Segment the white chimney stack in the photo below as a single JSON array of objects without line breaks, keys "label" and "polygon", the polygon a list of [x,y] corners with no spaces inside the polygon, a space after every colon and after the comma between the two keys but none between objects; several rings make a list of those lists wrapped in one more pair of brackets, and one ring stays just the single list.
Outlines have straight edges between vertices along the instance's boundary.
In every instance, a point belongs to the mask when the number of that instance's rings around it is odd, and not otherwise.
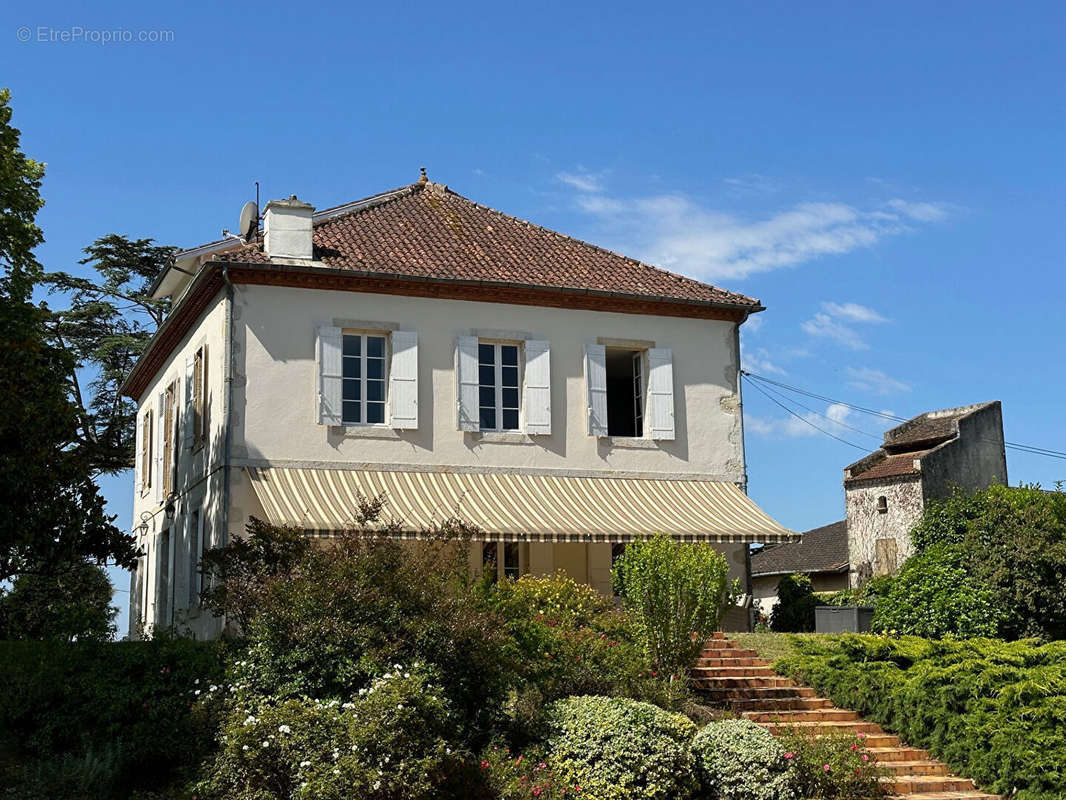
[{"label": "white chimney stack", "polygon": [[273,200],[267,204],[264,217],[264,236],[267,255],[271,258],[311,260],[313,256],[312,233],[312,222],[313,206],[297,199],[296,194],[285,200]]}]

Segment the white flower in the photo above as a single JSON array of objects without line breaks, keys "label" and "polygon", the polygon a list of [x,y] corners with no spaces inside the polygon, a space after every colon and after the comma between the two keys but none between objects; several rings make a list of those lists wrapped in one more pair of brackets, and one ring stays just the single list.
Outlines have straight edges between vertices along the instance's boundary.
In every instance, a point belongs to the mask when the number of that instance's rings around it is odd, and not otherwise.
[{"label": "white flower", "polygon": [[201,694],[201,690],[195,690],[194,695],[198,696]]},{"label": "white flower", "polygon": [[248,745],[244,745],[242,748],[243,751],[247,751],[249,750],[249,746]]},{"label": "white flower", "polygon": [[197,679],[194,681],[194,685],[199,685],[200,681],[201,680]]},{"label": "white flower", "polygon": [[334,775],[340,775],[340,770],[338,769],[334,769],[333,772]]},{"label": "white flower", "polygon": [[256,724],[257,720],[254,715],[250,715],[246,717],[244,722],[244,726],[248,726]]},{"label": "white flower", "polygon": [[217,691],[218,688],[217,685],[211,685],[210,687],[210,691],[213,692]]},{"label": "white flower", "polygon": [[262,740],[262,747],[265,747],[263,748],[269,747],[270,742],[268,740],[264,740],[263,742]]},{"label": "white flower", "polygon": [[311,762],[307,760],[303,761],[301,761],[299,766],[302,767],[300,768],[306,767],[311,765]]},{"label": "white flower", "polygon": [[376,781],[373,786],[373,790],[374,788],[376,790],[380,788],[380,781]]},{"label": "white flower", "polygon": [[280,733],[287,734],[291,733],[291,729],[288,725],[284,725],[279,726],[278,730]]}]

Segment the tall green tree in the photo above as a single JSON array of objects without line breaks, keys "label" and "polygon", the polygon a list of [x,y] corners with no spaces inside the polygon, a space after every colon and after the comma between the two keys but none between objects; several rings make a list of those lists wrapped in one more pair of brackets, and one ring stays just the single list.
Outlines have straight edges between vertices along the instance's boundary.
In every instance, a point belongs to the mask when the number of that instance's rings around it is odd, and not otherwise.
[{"label": "tall green tree", "polygon": [[43,203],[39,192],[46,166],[42,163],[26,157],[20,149],[20,131],[11,125],[10,89],[0,89],[0,264],[3,268],[3,274],[0,278],[0,290],[10,296],[25,300],[30,297],[34,283],[40,274],[40,267],[33,253],[34,248],[43,243],[43,233],[34,220]]},{"label": "tall green tree", "polygon": [[170,301],[153,299],[148,291],[177,248],[155,245],[152,239],[131,239],[113,233],[100,238],[84,250],[87,256],[78,263],[92,267],[96,275],[92,279],[60,271],[46,274],[43,280],[52,293],[62,293],[69,301],[69,309],[54,311],[49,324],[50,335],[57,346],[71,354],[73,366],[69,377],[74,401],[79,409],[79,441],[97,473],[115,473],[133,466],[136,405],[120,394],[120,386],[162,322]]},{"label": "tall green tree", "polygon": [[108,641],[112,639],[116,631],[115,618],[119,609],[112,605],[113,588],[106,572],[101,566],[79,559],[63,569],[48,575],[21,575],[14,581],[11,591],[0,597],[0,638],[11,640]]}]

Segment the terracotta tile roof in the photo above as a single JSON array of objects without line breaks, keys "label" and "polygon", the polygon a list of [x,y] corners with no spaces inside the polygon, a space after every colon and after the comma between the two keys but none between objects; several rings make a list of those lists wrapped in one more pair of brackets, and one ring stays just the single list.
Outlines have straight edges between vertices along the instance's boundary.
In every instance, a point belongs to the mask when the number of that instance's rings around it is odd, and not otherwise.
[{"label": "terracotta tile roof", "polygon": [[[315,257],[329,267],[389,275],[448,280],[495,282],[547,288],[585,290],[762,309],[758,300],[703,283],[629,258],[488,208],[454,193],[441,184],[425,183],[403,188],[354,205],[353,211],[332,216],[323,211],[313,230]],[[259,244],[248,244],[215,256],[219,260],[248,263],[269,263]]]},{"label": "terracotta tile roof", "polygon": [[885,447],[898,451],[924,446],[945,441],[957,435],[958,431],[958,421],[964,413],[947,416],[930,418],[923,416],[892,429],[885,434]]},{"label": "terracotta tile roof", "polygon": [[866,480],[914,474],[918,474],[919,470],[915,466],[915,462],[930,451],[928,449],[893,455],[887,455],[858,474],[853,475],[847,480]]},{"label": "terracotta tile roof", "polygon": [[751,556],[751,576],[838,571],[847,570],[849,562],[846,519],[831,524],[807,531],[798,542],[767,547]]}]

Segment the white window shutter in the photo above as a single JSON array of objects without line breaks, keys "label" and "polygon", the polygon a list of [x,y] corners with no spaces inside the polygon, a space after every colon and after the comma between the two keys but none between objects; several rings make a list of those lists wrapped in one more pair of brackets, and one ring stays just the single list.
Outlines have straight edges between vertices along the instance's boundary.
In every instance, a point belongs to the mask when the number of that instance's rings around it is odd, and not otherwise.
[{"label": "white window shutter", "polygon": [[525,345],[525,432],[531,435],[551,435],[551,429],[550,342],[542,340],[526,340]]},{"label": "white window shutter", "polygon": [[341,327],[322,326],[317,329],[317,356],[319,377],[318,386],[318,410],[317,417],[319,425],[342,426],[342,385],[343,363],[343,337]]},{"label": "white window shutter", "polygon": [[672,361],[672,351],[668,348],[649,348],[648,354],[649,390],[648,394],[650,410],[649,418],[651,427],[650,432],[652,439],[665,440],[673,440],[675,436],[674,407],[674,385]]},{"label": "white window shutter", "polygon": [[195,444],[194,439],[194,398],[193,394],[194,374],[194,357],[190,356],[186,358],[185,365],[186,369],[184,414],[183,415],[183,449],[191,451]]},{"label": "white window shutter", "polygon": [[587,344],[585,350],[585,378],[587,393],[587,434],[596,437],[608,437],[607,400],[606,369],[606,348],[602,345]]},{"label": "white window shutter", "polygon": [[476,431],[480,430],[479,409],[478,338],[473,336],[461,336],[457,338],[456,355],[457,421],[457,429],[461,431]]},{"label": "white window shutter", "polygon": [[158,397],[157,423],[154,427],[156,432],[155,465],[156,481],[155,479],[156,489],[155,493],[157,502],[163,501],[164,452],[166,409],[166,392],[161,392]]},{"label": "white window shutter", "polygon": [[134,466],[135,488],[135,497],[139,497],[143,486],[142,466],[143,456],[142,450],[143,446],[143,434],[144,416],[139,414],[135,416],[135,461]]},{"label": "white window shutter", "polygon": [[391,427],[395,429],[418,429],[418,337],[416,331],[397,331],[391,333],[392,355],[390,367],[390,390],[389,397],[391,412]]}]

